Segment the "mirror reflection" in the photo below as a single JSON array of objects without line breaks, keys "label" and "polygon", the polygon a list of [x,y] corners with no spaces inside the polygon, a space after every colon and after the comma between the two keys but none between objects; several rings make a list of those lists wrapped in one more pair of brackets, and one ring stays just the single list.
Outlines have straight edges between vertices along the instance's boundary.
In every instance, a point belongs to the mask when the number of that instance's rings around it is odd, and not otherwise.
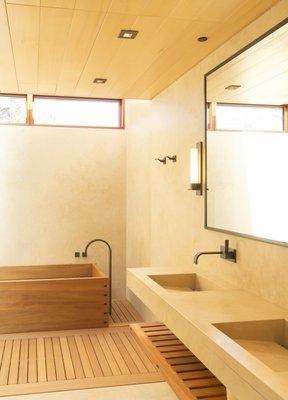
[{"label": "mirror reflection", "polygon": [[206,200],[206,224],[208,228],[234,233],[287,245],[288,241],[288,66],[288,24],[286,24],[207,76],[207,122],[206,141],[207,145]]}]

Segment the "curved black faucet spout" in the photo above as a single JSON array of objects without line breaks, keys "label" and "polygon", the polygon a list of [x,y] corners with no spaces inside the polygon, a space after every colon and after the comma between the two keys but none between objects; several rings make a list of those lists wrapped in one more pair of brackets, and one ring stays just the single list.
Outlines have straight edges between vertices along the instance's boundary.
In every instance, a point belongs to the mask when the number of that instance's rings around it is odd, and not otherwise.
[{"label": "curved black faucet spout", "polygon": [[236,250],[232,248],[229,248],[229,240],[225,240],[225,242],[223,246],[220,246],[220,251],[206,252],[198,252],[194,257],[194,263],[197,264],[198,264],[198,260],[200,256],[205,255],[220,255],[220,257],[228,261],[230,261],[236,263]]},{"label": "curved black faucet spout", "polygon": [[87,244],[84,251],[82,253],[82,257],[87,257],[89,246],[96,242],[101,242],[105,244],[107,246],[109,254],[109,313],[111,316],[112,308],[112,249],[109,243],[106,241],[102,239],[94,239]]},{"label": "curved black faucet spout", "polygon": [[194,259],[194,264],[198,264],[198,260],[200,256],[205,255],[213,255],[218,254],[218,255],[220,254],[221,256],[222,252],[217,251],[219,252],[199,252],[195,254]]}]

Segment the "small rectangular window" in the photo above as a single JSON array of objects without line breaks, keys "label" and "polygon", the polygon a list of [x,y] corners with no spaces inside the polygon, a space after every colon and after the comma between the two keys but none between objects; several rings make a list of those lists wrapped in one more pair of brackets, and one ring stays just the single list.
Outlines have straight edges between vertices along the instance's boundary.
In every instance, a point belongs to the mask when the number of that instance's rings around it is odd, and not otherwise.
[{"label": "small rectangular window", "polygon": [[122,128],[122,104],[121,100],[95,99],[67,98],[48,97],[34,96],[34,109],[33,113],[35,125],[47,125],[70,126],[96,127],[115,128]]},{"label": "small rectangular window", "polygon": [[224,104],[218,103],[216,107],[216,129],[221,130],[254,130],[277,131],[283,131],[284,127],[284,111],[282,106],[249,105],[241,104]]},{"label": "small rectangular window", "polygon": [[10,95],[0,95],[0,123],[7,124],[11,123],[12,124],[26,124],[26,96]]}]

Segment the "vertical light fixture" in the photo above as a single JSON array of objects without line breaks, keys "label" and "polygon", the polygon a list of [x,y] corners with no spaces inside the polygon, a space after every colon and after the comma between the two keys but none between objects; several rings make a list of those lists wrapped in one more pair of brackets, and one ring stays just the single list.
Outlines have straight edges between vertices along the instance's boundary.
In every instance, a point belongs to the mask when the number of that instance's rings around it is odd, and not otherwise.
[{"label": "vertical light fixture", "polygon": [[203,178],[202,165],[203,159],[202,161],[203,151],[203,142],[198,142],[195,148],[191,148],[190,153],[190,190],[192,190],[196,191],[196,195],[202,195],[203,193]]}]

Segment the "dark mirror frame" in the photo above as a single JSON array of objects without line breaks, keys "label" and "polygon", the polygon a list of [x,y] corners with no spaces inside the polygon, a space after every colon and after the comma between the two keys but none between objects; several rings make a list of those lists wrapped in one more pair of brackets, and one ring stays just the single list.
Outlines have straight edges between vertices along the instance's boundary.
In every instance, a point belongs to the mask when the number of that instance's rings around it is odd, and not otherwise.
[{"label": "dark mirror frame", "polygon": [[204,196],[205,208],[204,225],[205,229],[225,233],[231,235],[238,236],[277,245],[288,247],[288,242],[281,242],[255,236],[232,231],[225,230],[208,226],[207,215],[208,210],[207,205],[207,141],[207,122],[208,118],[207,113],[207,80],[208,76],[225,65],[238,56],[274,32],[280,28],[288,23],[288,18],[285,19],[270,29],[247,45],[242,48],[228,58],[212,69],[204,75],[204,98],[205,116],[204,120],[205,126],[204,158]]}]

